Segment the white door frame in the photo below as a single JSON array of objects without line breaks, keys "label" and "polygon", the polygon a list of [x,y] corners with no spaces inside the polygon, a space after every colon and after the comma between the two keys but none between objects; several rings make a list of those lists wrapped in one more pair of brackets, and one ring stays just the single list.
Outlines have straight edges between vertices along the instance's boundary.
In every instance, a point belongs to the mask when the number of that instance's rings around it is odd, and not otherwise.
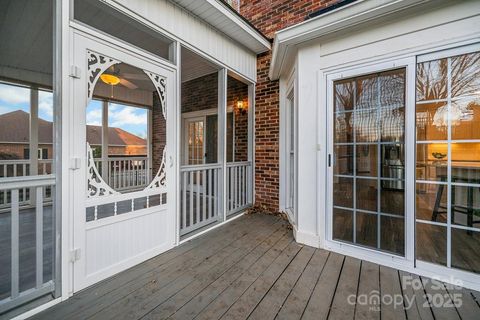
[{"label": "white door frame", "polygon": [[[75,169],[72,173],[72,180],[76,183],[71,187],[74,211],[73,240],[74,247],[70,259],[74,261],[73,276],[73,291],[77,291],[163,252],[173,247],[177,241],[177,220],[176,183],[177,175],[175,162],[177,158],[176,134],[178,123],[176,110],[176,70],[160,59],[146,58],[125,44],[117,45],[112,44],[106,36],[101,39],[79,31],[71,32],[74,50],[74,66],[79,71],[78,78],[73,81],[73,116],[76,120],[74,126],[70,129],[73,143],[72,152],[72,163],[76,163]],[[86,222],[86,168],[87,164],[85,147],[86,139],[85,129],[86,121],[87,93],[87,49],[161,76],[166,79],[166,87],[167,141],[165,157],[165,168],[167,184],[163,189],[169,196],[166,204],[155,207],[146,208],[121,215],[100,219],[94,223]],[[163,221],[158,226],[158,234],[163,234],[161,238],[143,239],[142,246],[121,246],[118,254],[111,259],[114,263],[88,274],[87,269],[87,231],[128,223],[134,231],[137,225],[140,231],[143,226],[147,226],[153,222]],[[112,241],[121,236],[120,230],[113,230],[111,236]],[[146,195],[157,194],[156,189],[138,193]],[[114,196],[123,199],[135,193]],[[162,224],[166,230],[160,229]],[[143,232],[138,232],[139,238]],[[128,254],[122,252],[128,249]]]}]

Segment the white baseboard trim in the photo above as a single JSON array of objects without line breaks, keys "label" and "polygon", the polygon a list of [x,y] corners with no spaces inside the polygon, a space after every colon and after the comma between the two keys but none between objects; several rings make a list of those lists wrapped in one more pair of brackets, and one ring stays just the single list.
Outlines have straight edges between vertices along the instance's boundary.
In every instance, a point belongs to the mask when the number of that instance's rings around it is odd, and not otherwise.
[{"label": "white baseboard trim", "polygon": [[296,241],[296,242],[307,245],[312,247],[319,248],[320,246],[320,240],[318,235],[310,233],[308,233],[300,231],[294,225],[293,230],[293,234]]},{"label": "white baseboard trim", "polygon": [[12,320],[22,320],[27,319],[51,307],[67,299],[62,299],[61,297],[54,300],[48,302],[37,307],[33,309],[23,313],[11,319]]}]

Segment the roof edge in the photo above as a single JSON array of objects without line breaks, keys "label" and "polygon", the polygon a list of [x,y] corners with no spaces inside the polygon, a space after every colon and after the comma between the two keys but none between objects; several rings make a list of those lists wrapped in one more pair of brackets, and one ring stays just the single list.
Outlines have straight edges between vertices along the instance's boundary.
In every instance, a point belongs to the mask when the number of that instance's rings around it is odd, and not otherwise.
[{"label": "roof edge", "polygon": [[[230,6],[221,0],[204,0],[205,4],[209,5],[213,9],[237,26],[254,41],[249,45],[245,43],[240,43],[245,47],[257,54],[263,53],[271,50],[271,41],[244,17]],[[170,0],[209,24],[214,28],[231,38],[234,39],[234,35],[229,35],[226,31],[215,28],[215,21],[209,21],[210,18],[203,18],[199,16],[203,13],[201,12],[195,12],[195,9],[188,8],[187,3],[191,3],[195,0]]]},{"label": "roof edge", "polygon": [[315,17],[290,27],[277,31],[275,35],[272,51],[272,59],[269,71],[269,78],[272,80],[278,80],[280,76],[286,60],[291,52],[298,44],[346,29],[383,16],[387,15],[415,6],[428,2],[432,2],[432,0],[357,0],[344,3],[344,4],[335,8],[318,13]]}]

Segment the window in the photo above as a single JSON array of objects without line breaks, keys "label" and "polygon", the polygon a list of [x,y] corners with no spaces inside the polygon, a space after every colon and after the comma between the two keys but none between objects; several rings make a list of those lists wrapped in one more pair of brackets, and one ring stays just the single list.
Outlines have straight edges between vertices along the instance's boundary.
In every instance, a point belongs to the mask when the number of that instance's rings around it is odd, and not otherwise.
[{"label": "window", "polygon": [[417,65],[416,90],[416,239],[416,258],[420,260],[479,273],[480,269],[480,259],[473,248],[480,248],[480,51],[424,61],[420,57]]},{"label": "window", "polygon": [[290,215],[290,217],[293,221],[295,218],[296,184],[296,158],[297,136],[296,114],[294,98],[294,94],[293,89],[287,98],[287,110],[286,114],[287,118],[287,128],[286,141],[288,156],[287,154],[286,179],[286,188],[287,194],[286,207],[287,211]]}]

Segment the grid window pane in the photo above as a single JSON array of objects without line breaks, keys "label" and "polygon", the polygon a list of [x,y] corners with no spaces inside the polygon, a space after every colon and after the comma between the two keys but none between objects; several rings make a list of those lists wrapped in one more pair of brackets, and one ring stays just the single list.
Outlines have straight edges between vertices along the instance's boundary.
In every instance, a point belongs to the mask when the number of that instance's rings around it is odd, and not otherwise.
[{"label": "grid window pane", "polygon": [[423,261],[442,265],[446,265],[447,261],[447,228],[443,226],[433,225],[421,223],[416,223],[416,258]]},{"label": "grid window pane", "polygon": [[[417,222],[416,237],[416,245],[417,259],[479,273],[480,269],[477,249],[479,236],[475,228],[479,228],[480,218],[480,82],[480,52],[475,52],[421,63],[417,65],[417,78],[416,133],[417,141],[438,141],[438,143],[417,143],[416,152],[416,177],[417,181],[416,194],[416,219],[436,222],[442,225],[431,225]],[[418,180],[436,181],[436,183],[418,183]],[[464,226],[468,230],[460,230],[457,226]],[[446,251],[450,246],[451,252]]]},{"label": "grid window pane", "polygon": [[[335,158],[333,170],[335,175],[349,175],[353,178],[334,177],[333,188],[334,205],[353,209],[350,212],[339,212],[340,208],[334,208],[334,238],[398,254],[403,254],[403,245],[386,245],[384,249],[380,244],[382,227],[379,223],[383,208],[385,214],[396,214],[403,224],[405,164],[404,150],[405,122],[405,69],[398,69],[334,82],[335,97],[334,106],[334,145]],[[350,222],[344,226],[338,221],[348,219],[352,219],[353,226]],[[404,235],[392,235],[400,242]],[[389,228],[395,232],[404,232],[399,228]]]}]

